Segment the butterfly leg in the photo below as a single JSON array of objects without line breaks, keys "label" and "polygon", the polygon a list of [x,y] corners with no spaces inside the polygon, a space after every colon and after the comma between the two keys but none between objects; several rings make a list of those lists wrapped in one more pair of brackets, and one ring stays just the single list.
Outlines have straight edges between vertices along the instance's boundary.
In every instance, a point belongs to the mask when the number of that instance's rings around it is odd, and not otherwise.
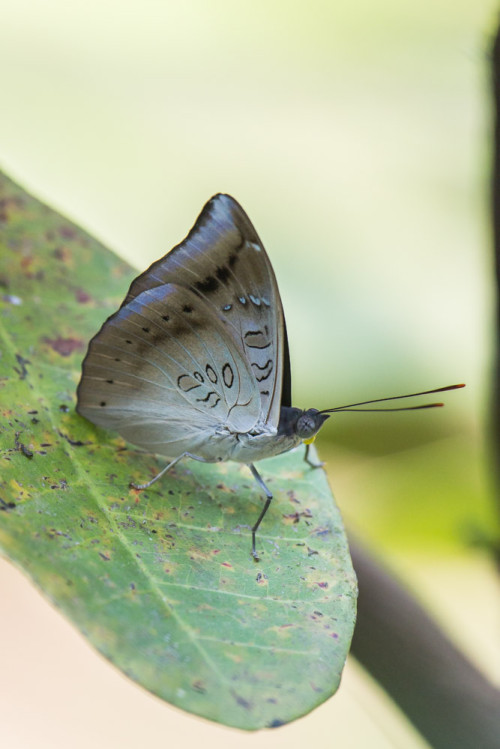
[{"label": "butterfly leg", "polygon": [[326,464],[322,461],[316,463],[311,460],[309,456],[310,448],[310,444],[306,444],[306,449],[304,459],[312,468],[319,468],[324,466]]},{"label": "butterfly leg", "polygon": [[195,455],[188,452],[184,452],[173,460],[156,475],[148,482],[143,484],[136,484],[133,482],[129,483],[131,487],[136,489],[141,490],[148,488],[160,478],[174,466],[182,459],[186,457],[196,460],[200,462],[213,462],[206,459]]},{"label": "butterfly leg", "polygon": [[262,510],[256,522],[252,528],[252,555],[256,561],[259,561],[259,557],[256,551],[256,532],[270,505],[273,496],[255,467],[254,464],[248,464],[252,474],[260,487],[264,492],[266,496],[266,501]]}]

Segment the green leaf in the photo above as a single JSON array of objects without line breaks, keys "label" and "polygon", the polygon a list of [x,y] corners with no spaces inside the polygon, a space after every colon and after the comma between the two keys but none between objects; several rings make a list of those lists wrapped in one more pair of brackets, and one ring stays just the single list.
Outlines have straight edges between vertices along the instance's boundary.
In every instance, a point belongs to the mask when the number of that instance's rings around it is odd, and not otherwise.
[{"label": "green leaf", "polygon": [[0,549],[23,570],[104,655],[138,683],[169,702],[198,715],[246,730],[279,725],[305,714],[336,691],[350,643],[355,619],[356,584],[341,520],[322,470],[312,470],[303,460],[303,449],[258,464],[275,497],[256,537],[262,554],[259,564],[250,557],[250,528],[262,507],[262,497],[247,468],[236,464],[204,465],[187,460],[147,491],[129,489],[129,480],[143,481],[163,466],[154,457],[135,450],[114,435],[94,427],[74,412],[75,390],[87,341],[120,303],[134,274],[131,269],[88,235],[0,175],[0,413]]}]

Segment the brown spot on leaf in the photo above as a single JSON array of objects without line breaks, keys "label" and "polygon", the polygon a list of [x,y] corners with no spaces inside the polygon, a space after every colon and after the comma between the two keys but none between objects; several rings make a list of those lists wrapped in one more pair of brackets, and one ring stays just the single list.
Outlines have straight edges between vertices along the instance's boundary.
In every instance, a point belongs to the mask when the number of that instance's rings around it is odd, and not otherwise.
[{"label": "brown spot on leaf", "polygon": [[53,253],[55,258],[65,263],[69,262],[71,256],[71,252],[65,247],[57,247]]},{"label": "brown spot on leaf", "polygon": [[21,260],[21,267],[24,269],[28,269],[31,264],[32,264],[34,259],[32,255],[24,255]]},{"label": "brown spot on leaf", "polygon": [[60,236],[66,239],[72,239],[76,238],[77,234],[76,230],[73,226],[69,225],[63,225],[59,228],[59,232]]},{"label": "brown spot on leaf", "polygon": [[83,304],[88,302],[91,300],[91,296],[87,292],[80,288],[79,288],[75,290],[75,297],[77,302]]},{"label": "brown spot on leaf", "polygon": [[72,338],[63,338],[59,337],[55,339],[50,339],[44,336],[43,341],[49,345],[55,352],[65,357],[70,356],[74,351],[83,349],[84,345],[80,339]]}]

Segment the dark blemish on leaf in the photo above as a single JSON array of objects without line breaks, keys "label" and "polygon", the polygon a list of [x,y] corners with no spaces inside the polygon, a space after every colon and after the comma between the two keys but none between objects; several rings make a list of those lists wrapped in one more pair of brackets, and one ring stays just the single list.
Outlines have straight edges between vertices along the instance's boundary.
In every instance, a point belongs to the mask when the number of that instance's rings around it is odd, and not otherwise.
[{"label": "dark blemish on leaf", "polygon": [[101,407],[105,407],[106,406],[106,402],[105,401],[101,401],[100,404]]},{"label": "dark blemish on leaf", "polygon": [[184,305],[182,309],[182,311],[186,313],[187,314],[189,314],[193,312],[193,307],[190,305]]},{"label": "dark blemish on leaf", "polygon": [[130,345],[132,345],[132,341],[127,339],[125,342]]},{"label": "dark blemish on leaf", "polygon": [[292,520],[294,524],[299,522],[299,521],[301,517],[308,518],[312,517],[311,513],[309,509],[306,509],[306,510],[299,512],[298,511],[293,513],[287,514],[283,514],[284,519],[290,519]]},{"label": "dark blemish on leaf", "polygon": [[72,338],[64,338],[60,337],[53,339],[44,336],[43,342],[49,345],[55,352],[64,357],[70,356],[74,351],[84,349],[84,344],[80,339]]},{"label": "dark blemish on leaf", "polygon": [[136,588],[135,583],[131,582],[129,587],[130,587],[131,590],[135,590]]},{"label": "dark blemish on leaf", "polygon": [[252,709],[252,704],[241,696],[232,690],[232,695],[235,700],[239,706],[243,707],[244,709],[248,710]]},{"label": "dark blemish on leaf", "polygon": [[168,322],[170,318],[168,315],[162,315],[162,319],[166,322]]},{"label": "dark blemish on leaf", "polygon": [[31,420],[32,423],[34,424],[38,424],[40,420],[35,417],[34,416]]},{"label": "dark blemish on leaf", "polygon": [[33,410],[26,412],[30,415],[34,414],[38,414],[38,410]]},{"label": "dark blemish on leaf", "polygon": [[233,269],[235,264],[236,264],[238,258],[237,257],[236,253],[231,253],[228,258],[228,265],[230,269]]},{"label": "dark blemish on leaf", "polygon": [[222,564],[222,566],[228,567],[226,568],[231,568],[232,570],[233,565],[232,565],[228,562],[224,562],[220,564]]},{"label": "dark blemish on leaf", "polygon": [[150,328],[148,327],[142,327],[143,332],[148,333],[150,332]]},{"label": "dark blemish on leaf", "polygon": [[41,443],[41,447],[51,447],[52,445],[52,443]]},{"label": "dark blemish on leaf", "polygon": [[114,384],[114,380],[112,379],[108,379],[105,381],[109,384]]},{"label": "dark blemish on leaf", "polygon": [[99,551],[99,556],[105,561],[110,561],[111,557],[107,554],[100,552]]},{"label": "dark blemish on leaf", "polygon": [[322,617],[325,615],[322,612],[316,610],[313,612],[316,616],[320,617]]},{"label": "dark blemish on leaf", "polygon": [[15,438],[15,445],[16,449],[20,451],[26,458],[31,459],[33,458],[34,454],[30,449],[26,447],[23,443],[19,442],[19,437],[20,433],[16,431]]},{"label": "dark blemish on leaf", "polygon": [[20,379],[23,380],[25,379],[28,373],[26,365],[31,364],[30,360],[23,358],[20,354],[16,354],[16,359],[21,369],[14,367],[14,369],[19,376]]},{"label": "dark blemish on leaf", "polygon": [[308,557],[310,557],[314,555],[318,555],[319,553],[318,551],[314,550],[309,547],[308,548]]},{"label": "dark blemish on leaf", "polygon": [[283,726],[286,725],[286,722],[279,719],[275,719],[269,723],[269,728],[278,728]]},{"label": "dark blemish on leaf", "polygon": [[90,444],[90,442],[85,443],[79,440],[72,440],[69,436],[58,430],[58,434],[64,439],[71,445],[76,447],[77,446],[83,446],[86,444]]},{"label": "dark blemish on leaf", "polygon": [[0,497],[0,511],[6,511],[10,509],[14,509],[17,505],[15,503],[11,501],[7,502]]},{"label": "dark blemish on leaf", "polygon": [[206,688],[201,680],[196,680],[198,681],[193,682],[192,687],[194,690],[201,694],[205,694],[206,692]]},{"label": "dark blemish on leaf", "polygon": [[59,411],[67,413],[70,410],[68,405],[64,404],[60,404],[59,407]]},{"label": "dark blemish on leaf", "polygon": [[310,685],[314,692],[321,693],[324,691],[321,687],[315,686],[317,685],[313,682],[310,682]]},{"label": "dark blemish on leaf", "polygon": [[329,586],[328,582],[321,582],[317,583],[318,587],[322,588],[323,589],[327,589]]}]

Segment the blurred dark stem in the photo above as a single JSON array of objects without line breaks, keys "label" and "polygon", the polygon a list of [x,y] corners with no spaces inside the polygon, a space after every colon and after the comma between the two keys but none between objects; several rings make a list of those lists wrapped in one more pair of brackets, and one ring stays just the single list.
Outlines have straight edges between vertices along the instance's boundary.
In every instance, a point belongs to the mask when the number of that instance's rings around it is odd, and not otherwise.
[{"label": "blurred dark stem", "polygon": [[[493,99],[493,110],[494,108],[492,183],[491,193],[492,197],[492,218],[496,284],[496,326],[493,362],[493,376],[491,422],[493,467],[496,480],[496,497],[499,519],[500,517],[500,396],[498,384],[500,383],[500,244],[500,27],[495,37],[491,56]],[[497,547],[496,552],[497,563],[500,567],[500,548]]]},{"label": "blurred dark stem", "polygon": [[[500,693],[466,658],[450,641],[417,601],[404,589],[402,585],[359,545],[351,541],[351,553],[359,584],[358,617],[351,652],[360,663],[386,691],[433,749],[500,749]],[[479,632],[470,632],[471,639],[481,637]]]},{"label": "blurred dark stem", "polygon": [[[352,654],[385,690],[434,749],[498,749],[500,745],[500,693],[467,659],[452,643],[415,599],[405,590],[403,586],[358,544],[351,542],[351,552],[359,583],[358,619],[352,645]],[[494,109],[494,134],[492,180],[492,217],[497,297],[495,346],[491,419],[493,466],[497,481],[497,504],[500,517],[500,395],[498,385],[500,381],[500,87],[500,28],[492,47],[492,74]],[[471,632],[471,638],[480,638],[480,632]],[[497,561],[500,561],[500,549],[496,549]]]}]

